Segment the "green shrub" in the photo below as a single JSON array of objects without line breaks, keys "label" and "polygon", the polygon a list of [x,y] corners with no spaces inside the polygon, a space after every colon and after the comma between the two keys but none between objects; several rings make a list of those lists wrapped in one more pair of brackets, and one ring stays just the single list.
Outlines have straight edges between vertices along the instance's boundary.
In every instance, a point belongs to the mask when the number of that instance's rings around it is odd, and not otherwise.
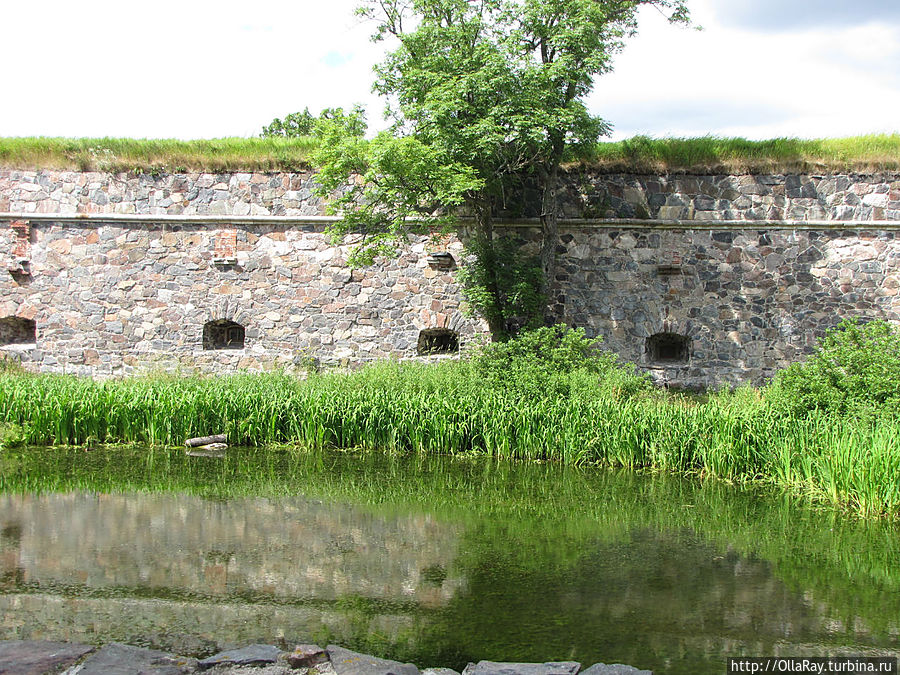
[{"label": "green shrub", "polygon": [[18,447],[25,444],[26,432],[22,425],[9,423],[0,423],[0,449],[5,449]]},{"label": "green shrub", "polygon": [[569,394],[589,383],[594,390],[598,385],[608,393],[627,396],[650,388],[649,379],[644,375],[638,374],[632,364],[621,364],[615,354],[601,349],[602,338],[587,338],[583,328],[572,329],[561,325],[525,330],[509,341],[490,343],[477,350],[472,358],[472,365],[476,373],[487,381],[507,387],[533,391],[545,396]]},{"label": "green shrub", "polygon": [[798,414],[819,410],[841,414],[861,414],[890,411],[900,403],[900,331],[894,326],[879,319],[864,324],[855,319],[841,321],[838,327],[829,331],[806,362],[793,364],[778,374],[767,392],[767,399],[776,407]]}]

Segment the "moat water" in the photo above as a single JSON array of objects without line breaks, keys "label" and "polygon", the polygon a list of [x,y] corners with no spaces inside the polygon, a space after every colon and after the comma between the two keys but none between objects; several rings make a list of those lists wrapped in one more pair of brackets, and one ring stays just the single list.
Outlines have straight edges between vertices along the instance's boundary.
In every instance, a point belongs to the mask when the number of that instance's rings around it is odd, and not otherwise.
[{"label": "moat water", "polygon": [[2,451],[0,470],[0,639],[61,639],[94,643],[115,640],[200,654],[241,643],[331,642],[424,666],[461,666],[476,660],[622,662],[664,673],[722,673],[727,655],[900,654],[900,529],[895,523],[863,521],[777,494],[694,479],[477,459],[397,458],[365,454],[230,450],[224,459],[187,457],[182,450],[119,449]]}]

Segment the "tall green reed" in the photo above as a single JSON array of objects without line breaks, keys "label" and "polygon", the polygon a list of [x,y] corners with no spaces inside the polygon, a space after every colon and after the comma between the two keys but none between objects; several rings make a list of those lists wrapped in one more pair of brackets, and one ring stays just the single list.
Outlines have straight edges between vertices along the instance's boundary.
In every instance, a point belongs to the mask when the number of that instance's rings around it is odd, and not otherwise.
[{"label": "tall green reed", "polygon": [[0,375],[0,423],[21,425],[26,442],[35,445],[113,443],[180,445],[188,437],[224,432],[233,445],[300,444],[313,447],[366,448],[395,453],[486,455],[500,458],[540,460],[686,473],[737,481],[766,481],[866,515],[900,514],[900,490],[895,479],[900,468],[899,423],[890,418],[850,419],[818,412],[801,418],[778,413],[757,396],[713,396],[704,402],[687,402],[649,390],[623,395],[598,385],[597,376],[578,371],[545,377],[536,386],[482,379],[468,362],[435,365],[379,363],[356,372],[313,375],[307,381],[280,374],[200,378],[152,377],[100,382],[63,376]]}]

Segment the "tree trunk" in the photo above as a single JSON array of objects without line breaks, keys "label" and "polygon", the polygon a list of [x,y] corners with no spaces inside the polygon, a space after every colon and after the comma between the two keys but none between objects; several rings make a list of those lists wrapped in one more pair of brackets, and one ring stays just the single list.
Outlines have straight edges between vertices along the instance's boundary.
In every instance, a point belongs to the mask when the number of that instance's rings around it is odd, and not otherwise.
[{"label": "tree trunk", "polygon": [[554,306],[554,299],[550,296],[555,280],[556,258],[556,249],[559,243],[558,224],[558,201],[559,163],[553,163],[548,170],[542,173],[542,210],[541,214],[542,230],[542,237],[540,259],[543,274],[542,291],[546,298],[549,307]]},{"label": "tree trunk", "polygon": [[478,204],[476,211],[476,226],[478,230],[477,235],[481,240],[480,248],[484,257],[483,263],[489,272],[488,290],[492,298],[495,311],[486,313],[485,318],[488,324],[491,335],[493,341],[503,341],[508,337],[507,328],[503,310],[503,300],[497,274],[498,270],[498,262],[495,254],[494,241],[492,203],[487,199]]}]

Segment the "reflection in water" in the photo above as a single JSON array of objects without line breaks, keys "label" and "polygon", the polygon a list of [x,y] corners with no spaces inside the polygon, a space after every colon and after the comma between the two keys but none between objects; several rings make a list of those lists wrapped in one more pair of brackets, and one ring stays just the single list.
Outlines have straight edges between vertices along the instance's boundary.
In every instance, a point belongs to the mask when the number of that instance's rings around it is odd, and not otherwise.
[{"label": "reflection in water", "polygon": [[197,652],[252,641],[333,641],[425,665],[464,665],[468,659],[622,661],[664,672],[722,672],[727,655],[859,653],[893,653],[899,648],[900,586],[896,530],[885,523],[856,522],[725,487],[670,478],[587,472],[544,465],[506,465],[472,461],[376,459],[343,455],[323,464],[320,458],[294,459],[295,492],[321,497],[207,498],[181,493],[126,493],[0,494],[0,638],[64,639],[96,642],[114,639]]}]

